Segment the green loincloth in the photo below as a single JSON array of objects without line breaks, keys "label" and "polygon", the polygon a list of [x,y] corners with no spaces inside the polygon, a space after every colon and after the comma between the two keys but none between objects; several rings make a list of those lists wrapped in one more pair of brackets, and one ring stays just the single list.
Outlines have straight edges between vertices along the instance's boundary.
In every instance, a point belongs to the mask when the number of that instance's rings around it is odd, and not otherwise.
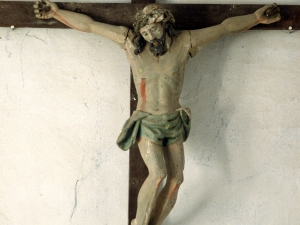
[{"label": "green loincloth", "polygon": [[122,150],[126,150],[130,148],[135,142],[138,137],[142,136],[160,145],[168,145],[174,143],[182,137],[184,142],[187,139],[190,131],[190,110],[187,108],[181,108],[173,112],[167,114],[157,115],[152,115],[148,113],[140,111],[134,111],[132,115],[125,123],[123,127],[122,131],[117,140],[117,144]]}]

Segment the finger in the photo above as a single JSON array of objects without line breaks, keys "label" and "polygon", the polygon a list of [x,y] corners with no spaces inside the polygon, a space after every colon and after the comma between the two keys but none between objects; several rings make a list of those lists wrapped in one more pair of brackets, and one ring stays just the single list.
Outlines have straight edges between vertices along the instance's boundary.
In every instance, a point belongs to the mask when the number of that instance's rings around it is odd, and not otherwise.
[{"label": "finger", "polygon": [[277,4],[275,3],[271,4],[269,4],[264,6],[262,9],[265,11],[270,10],[275,10],[273,9],[277,7]]},{"label": "finger", "polygon": [[38,2],[38,8],[42,9],[45,5],[46,4],[41,3],[43,2]]},{"label": "finger", "polygon": [[270,9],[266,10],[266,14],[268,12],[272,12],[274,14],[280,12],[280,8],[278,7],[274,8],[268,8]]},{"label": "finger", "polygon": [[275,18],[277,22],[278,21],[282,18],[281,17],[280,13],[277,13]]},{"label": "finger", "polygon": [[35,17],[39,19],[44,19],[43,15],[41,13],[37,13],[36,15],[35,13]]},{"label": "finger", "polygon": [[267,24],[277,22],[281,19],[281,15],[278,13],[273,16],[268,18],[267,22],[269,23]]},{"label": "finger", "polygon": [[268,10],[268,9],[272,8],[273,5],[271,4],[267,4],[269,5],[265,5],[262,9],[264,11]]},{"label": "finger", "polygon": [[40,1],[47,5],[50,5],[50,1],[46,0],[42,0]]},{"label": "finger", "polygon": [[40,4],[42,3],[37,1],[33,6],[33,8],[41,8],[43,5]]},{"label": "finger", "polygon": [[274,11],[273,13],[272,9],[267,9],[269,10],[266,10],[265,14],[268,18],[269,17],[274,15]]},{"label": "finger", "polygon": [[275,13],[279,13],[280,11],[280,7],[276,7],[274,10]]}]

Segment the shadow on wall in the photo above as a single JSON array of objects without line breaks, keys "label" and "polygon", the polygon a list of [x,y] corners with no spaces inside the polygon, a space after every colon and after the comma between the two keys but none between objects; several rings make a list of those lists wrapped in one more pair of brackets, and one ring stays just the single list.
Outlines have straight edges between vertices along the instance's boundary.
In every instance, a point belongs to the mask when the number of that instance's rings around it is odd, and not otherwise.
[{"label": "shadow on wall", "polygon": [[[193,216],[202,212],[204,207],[209,203],[220,185],[230,179],[230,173],[227,148],[225,138],[226,127],[230,120],[234,108],[232,103],[223,94],[222,87],[224,60],[227,54],[228,46],[224,49],[224,45],[225,39],[222,39],[204,48],[192,59],[188,63],[185,74],[185,81],[181,98],[181,103],[183,107],[190,107],[192,112],[192,128],[189,139],[185,144],[186,170],[185,182],[181,193],[187,193],[177,204],[181,205],[181,211],[183,205],[188,203],[187,210],[181,214],[181,216],[175,220],[177,224],[184,224],[184,222],[190,220]],[[166,225],[170,224],[167,221]]]}]

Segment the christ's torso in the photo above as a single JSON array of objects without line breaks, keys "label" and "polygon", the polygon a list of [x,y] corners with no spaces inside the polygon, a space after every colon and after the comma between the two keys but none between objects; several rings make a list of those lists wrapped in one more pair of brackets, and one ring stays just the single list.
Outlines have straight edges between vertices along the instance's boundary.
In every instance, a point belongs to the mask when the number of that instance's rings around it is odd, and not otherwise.
[{"label": "christ's torso", "polygon": [[137,110],[139,110],[153,114],[163,114],[174,111],[175,109],[180,108],[179,100],[183,84],[184,72],[185,66],[189,58],[190,42],[190,36],[188,31],[183,31],[173,38],[168,50],[164,55],[157,57],[150,52],[148,44],[146,45],[143,51],[138,55],[133,55],[134,47],[131,41],[127,41],[126,45],[125,45],[127,57],[131,65],[133,76],[138,98]]}]

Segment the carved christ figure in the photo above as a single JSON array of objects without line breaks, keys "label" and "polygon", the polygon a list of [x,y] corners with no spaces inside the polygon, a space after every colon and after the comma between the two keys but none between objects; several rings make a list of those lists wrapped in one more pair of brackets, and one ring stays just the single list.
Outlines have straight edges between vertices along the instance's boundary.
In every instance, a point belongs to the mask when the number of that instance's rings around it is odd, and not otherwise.
[{"label": "carved christ figure", "polygon": [[[156,4],[146,6],[142,11],[138,12],[132,29],[121,26],[115,26],[98,22],[85,15],[59,9],[55,3],[46,0],[36,3],[33,8],[37,18],[44,19],[54,18],[70,27],[80,31],[94,33],[107,38],[113,41],[125,50],[129,62],[132,68],[133,76],[138,98],[137,109],[126,122],[117,142],[121,149],[126,150],[137,141],[143,160],[148,168],[149,174],[141,188],[138,197],[138,204],[136,216],[131,222],[132,225],[160,225],[171,211],[176,201],[179,187],[183,181],[184,155],[183,142],[187,139],[190,128],[190,109],[181,107],[179,100],[183,84],[185,66],[190,57],[194,57],[202,47],[224,36],[234,34],[248,29],[260,23],[269,24],[280,20],[279,9],[276,4],[264,6],[252,14],[230,18],[218,25],[202,29],[175,31],[174,26],[175,20],[170,11]],[[162,190],[158,193],[161,183],[166,177],[166,182]]]}]

